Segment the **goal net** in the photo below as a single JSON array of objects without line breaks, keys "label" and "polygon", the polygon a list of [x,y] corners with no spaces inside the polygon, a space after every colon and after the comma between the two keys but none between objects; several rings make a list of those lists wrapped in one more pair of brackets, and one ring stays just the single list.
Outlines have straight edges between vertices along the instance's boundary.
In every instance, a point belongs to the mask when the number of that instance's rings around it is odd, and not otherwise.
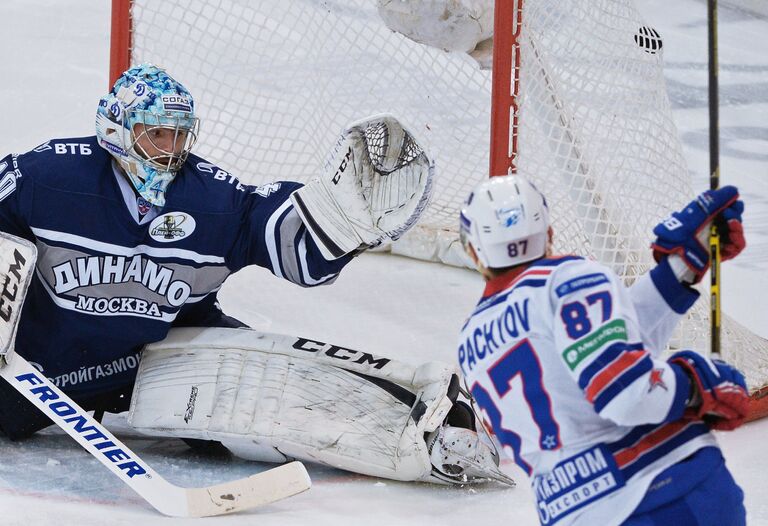
[{"label": "goal net", "polygon": [[[552,214],[558,252],[586,255],[612,267],[629,285],[655,265],[650,248],[653,227],[672,211],[682,208],[695,194],[682,152],[682,147],[672,116],[663,73],[663,42],[658,32],[644,21],[631,0],[588,0],[565,2],[554,0],[516,0],[498,3],[494,48],[510,51],[494,55],[493,70],[505,73],[495,79],[493,113],[494,124],[491,174],[520,172],[533,181],[547,197]],[[750,391],[757,392],[768,383],[768,342],[725,315],[721,324],[723,358],[745,371]],[[670,341],[671,349],[691,348],[704,353],[710,351],[709,294],[705,282],[699,285],[701,297]]]},{"label": "goal net", "polygon": [[[196,151],[251,185],[283,179],[305,181],[317,172],[337,135],[347,123],[374,113],[391,112],[418,134],[437,163],[435,193],[430,207],[414,233],[392,248],[394,252],[456,264],[465,263],[457,242],[457,211],[470,189],[489,174],[489,161],[494,175],[517,171],[534,181],[549,199],[558,251],[589,256],[611,266],[628,284],[653,265],[649,246],[652,228],[659,220],[688,202],[694,194],[671,113],[662,68],[663,46],[657,31],[640,17],[631,0],[513,0],[498,3],[494,55],[495,80],[492,112],[492,74],[464,51],[448,51],[417,42],[390,28],[393,8],[401,21],[418,0],[164,0],[113,0],[117,10],[121,4],[130,11],[131,20],[114,13],[117,31],[131,29],[121,49],[113,47],[113,76],[132,64],[151,62],[165,67],[194,93],[203,128]],[[725,357],[746,370],[751,390],[768,382],[767,342],[727,318],[723,323]],[[672,342],[677,347],[709,349],[707,292]],[[492,148],[489,144],[491,114],[494,118]],[[480,21],[481,17],[464,16],[463,20]],[[420,0],[437,5],[441,0]]]}]

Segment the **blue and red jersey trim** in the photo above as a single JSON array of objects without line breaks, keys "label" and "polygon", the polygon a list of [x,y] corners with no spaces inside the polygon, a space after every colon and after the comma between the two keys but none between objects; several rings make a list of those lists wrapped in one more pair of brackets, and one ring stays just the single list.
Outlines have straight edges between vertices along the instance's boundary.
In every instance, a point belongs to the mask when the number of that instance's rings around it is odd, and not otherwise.
[{"label": "blue and red jersey trim", "polygon": [[[570,261],[584,259],[579,256],[567,255],[569,256],[558,256],[540,259],[533,262],[528,265],[516,267],[507,272],[492,279],[487,282],[482,298],[484,300],[513,287],[525,285],[530,286],[543,286],[547,279],[535,279],[538,278],[545,278],[553,272],[553,268],[563,263]],[[523,277],[531,278],[525,283],[520,282]]]},{"label": "blue and red jersey trim", "polygon": [[654,424],[637,427],[618,441],[606,445],[614,457],[622,473],[627,480],[646,467],[662,458],[687,443],[698,437],[709,433],[709,429],[706,424],[698,420],[681,419],[674,422],[662,424]]}]

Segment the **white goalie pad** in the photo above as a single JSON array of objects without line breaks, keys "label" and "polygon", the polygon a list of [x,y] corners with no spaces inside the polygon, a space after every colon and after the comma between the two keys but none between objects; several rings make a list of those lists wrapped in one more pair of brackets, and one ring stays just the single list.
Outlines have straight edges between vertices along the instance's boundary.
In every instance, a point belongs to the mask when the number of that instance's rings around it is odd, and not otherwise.
[{"label": "white goalie pad", "polygon": [[455,370],[444,364],[433,362],[416,367],[357,351],[308,339],[261,333],[251,330],[214,328],[210,329],[174,329],[165,341],[148,346],[143,355],[134,390],[128,421],[131,426],[148,435],[218,440],[238,456],[253,460],[280,462],[292,458],[308,460],[355,472],[399,480],[429,480],[432,469],[425,434],[435,430],[442,424],[453,403],[446,395]]},{"label": "white goalie pad", "polygon": [[351,124],[343,131],[329,155],[319,177],[315,177],[291,196],[291,200],[324,257],[329,260],[336,259],[357,249],[375,246],[385,241],[396,241],[415,224],[427,206],[431,195],[435,166],[412,132],[408,130],[392,115],[381,113]]},{"label": "white goalie pad", "polygon": [[0,277],[2,281],[0,285],[0,356],[5,356],[13,350],[21,310],[34,271],[37,254],[36,246],[28,240],[2,232],[0,232]]}]

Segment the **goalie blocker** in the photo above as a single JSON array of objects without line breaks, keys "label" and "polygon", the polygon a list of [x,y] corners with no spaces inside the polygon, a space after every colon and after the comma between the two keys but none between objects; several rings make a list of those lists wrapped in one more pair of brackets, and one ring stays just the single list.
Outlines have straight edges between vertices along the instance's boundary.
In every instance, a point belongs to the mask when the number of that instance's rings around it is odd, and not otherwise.
[{"label": "goalie blocker", "polygon": [[174,329],[164,341],[149,345],[144,352],[135,385],[128,423],[144,434],[219,441],[235,455],[250,460],[276,462],[301,459],[359,473],[396,480],[467,483],[496,480],[513,486],[514,482],[498,469],[498,455],[481,425],[481,436],[475,431],[473,411],[457,400],[460,392],[458,378],[448,365],[432,361],[417,367],[354,350],[309,339],[262,333],[247,329],[213,328]]}]

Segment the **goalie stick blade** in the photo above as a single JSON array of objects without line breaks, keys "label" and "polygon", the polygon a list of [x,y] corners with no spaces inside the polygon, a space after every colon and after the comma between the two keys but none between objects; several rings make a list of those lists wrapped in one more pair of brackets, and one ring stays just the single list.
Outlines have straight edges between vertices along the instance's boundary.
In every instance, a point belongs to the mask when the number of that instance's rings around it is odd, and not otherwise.
[{"label": "goalie stick blade", "polygon": [[299,462],[292,462],[264,472],[253,475],[247,478],[221,484],[207,488],[191,489],[187,490],[188,498],[188,508],[186,516],[193,517],[201,517],[235,512],[269,504],[308,490],[311,486],[311,480],[303,464]]}]

